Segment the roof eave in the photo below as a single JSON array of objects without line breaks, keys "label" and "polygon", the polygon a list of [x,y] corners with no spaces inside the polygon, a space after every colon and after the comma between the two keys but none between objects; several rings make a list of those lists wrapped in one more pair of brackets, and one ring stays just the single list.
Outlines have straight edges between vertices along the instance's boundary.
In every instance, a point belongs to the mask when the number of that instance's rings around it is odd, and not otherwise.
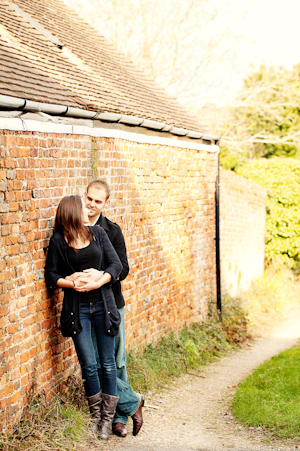
[{"label": "roof eave", "polygon": [[42,103],[20,98],[0,94],[0,109],[9,110],[18,110],[36,112],[40,112],[55,116],[65,116],[78,118],[99,120],[105,122],[117,122],[122,124],[138,126],[158,131],[166,132],[172,134],[192,139],[199,139],[217,144],[219,143],[221,136],[210,134],[201,133],[193,130],[184,129],[160,122],[129,115],[87,110],[79,108],[69,107],[63,105]]}]

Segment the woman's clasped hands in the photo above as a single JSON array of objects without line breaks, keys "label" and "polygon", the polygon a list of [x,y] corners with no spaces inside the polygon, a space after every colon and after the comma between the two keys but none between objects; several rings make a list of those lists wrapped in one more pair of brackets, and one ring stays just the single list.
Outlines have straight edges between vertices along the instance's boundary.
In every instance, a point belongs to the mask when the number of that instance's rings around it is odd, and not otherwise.
[{"label": "woman's clasped hands", "polygon": [[81,292],[87,292],[99,288],[110,280],[106,280],[106,278],[111,278],[110,274],[98,270],[91,268],[81,271],[83,272],[76,272],[64,278],[67,280],[71,280],[74,284],[74,290]]}]

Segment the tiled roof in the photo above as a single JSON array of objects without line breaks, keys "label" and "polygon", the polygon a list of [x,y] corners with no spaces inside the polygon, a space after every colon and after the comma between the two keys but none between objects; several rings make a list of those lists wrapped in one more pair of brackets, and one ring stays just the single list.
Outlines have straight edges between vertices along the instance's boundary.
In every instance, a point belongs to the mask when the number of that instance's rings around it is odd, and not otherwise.
[{"label": "tiled roof", "polygon": [[[173,126],[203,132],[207,128],[199,123],[193,116],[146,76],[102,37],[59,0],[0,0],[0,94],[39,102],[56,104],[96,111],[130,115],[165,123]],[[17,6],[63,44],[62,48],[55,44],[26,18],[22,16],[15,6]]]}]

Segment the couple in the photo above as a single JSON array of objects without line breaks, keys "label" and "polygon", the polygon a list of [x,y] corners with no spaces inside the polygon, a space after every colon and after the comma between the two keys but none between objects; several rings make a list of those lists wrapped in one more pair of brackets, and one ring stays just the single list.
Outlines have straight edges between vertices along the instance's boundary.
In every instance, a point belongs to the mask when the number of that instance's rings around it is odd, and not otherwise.
[{"label": "couple", "polygon": [[81,369],[92,420],[93,431],[105,440],[109,439],[111,428],[114,434],[124,438],[127,434],[126,425],[128,417],[131,416],[133,421],[133,435],[137,435],[143,424],[142,411],[144,396],[134,392],[128,382],[126,366],[124,313],[125,302],[122,294],[120,281],[125,279],[129,271],[124,238],[120,227],[102,215],[102,211],[109,204],[110,188],[104,180],[94,180],[88,186],[83,199],[76,195],[64,197],[59,204],[55,218],[54,233],[50,240],[45,269],[46,284],[53,289],[62,288],[64,292],[63,308],[61,314],[61,331],[64,337],[72,337]]}]

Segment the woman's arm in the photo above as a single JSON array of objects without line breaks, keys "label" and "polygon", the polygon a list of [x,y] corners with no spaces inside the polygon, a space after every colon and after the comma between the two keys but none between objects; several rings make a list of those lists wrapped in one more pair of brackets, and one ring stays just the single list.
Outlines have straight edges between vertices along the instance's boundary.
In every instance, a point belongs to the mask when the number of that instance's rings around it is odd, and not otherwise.
[{"label": "woman's arm", "polygon": [[60,266],[61,256],[54,238],[54,236],[52,236],[49,244],[46,261],[45,270],[45,280],[48,287],[52,289],[58,289],[57,281],[64,278],[64,275],[61,271]]},{"label": "woman's arm", "polygon": [[59,278],[56,283],[57,287],[62,288],[71,288],[75,289],[76,287],[76,283],[75,281],[69,280],[66,278]]}]

